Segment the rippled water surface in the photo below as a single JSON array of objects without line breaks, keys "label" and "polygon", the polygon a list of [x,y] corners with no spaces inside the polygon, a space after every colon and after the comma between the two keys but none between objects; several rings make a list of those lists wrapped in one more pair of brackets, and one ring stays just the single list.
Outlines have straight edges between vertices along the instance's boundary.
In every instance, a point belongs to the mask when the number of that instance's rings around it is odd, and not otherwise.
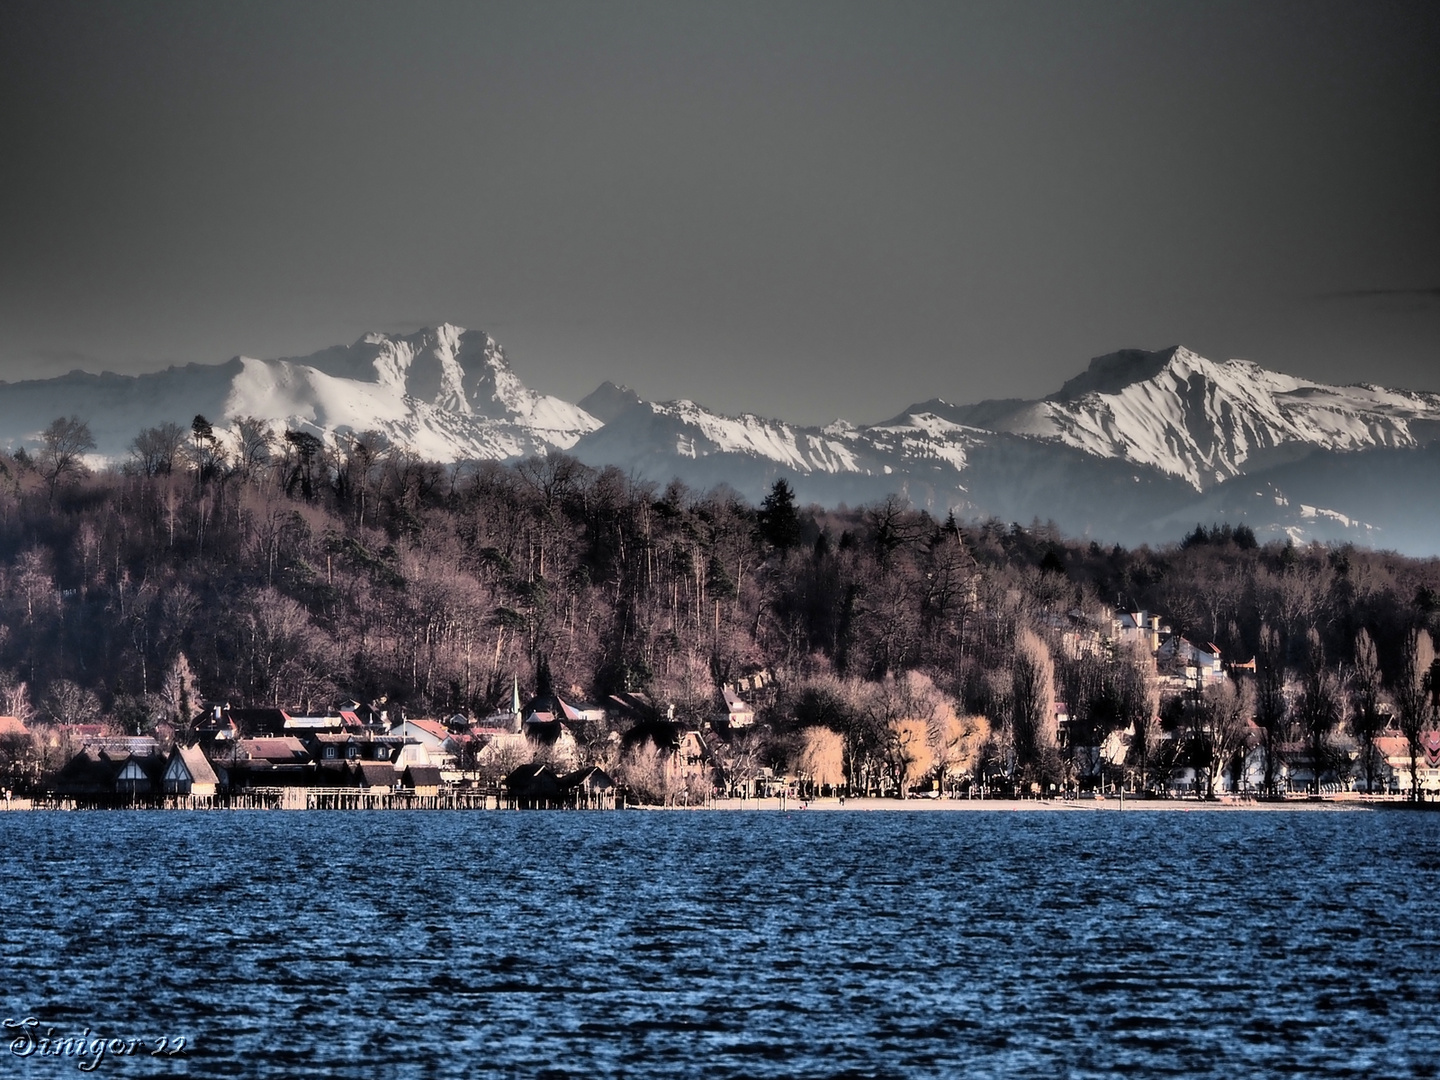
[{"label": "rippled water surface", "polygon": [[[1431,1022],[1440,993],[1440,815],[1411,813],[1157,813],[1111,813],[0,813],[0,965],[6,1018],[36,1017],[38,1034],[150,1040],[99,1062],[99,1076],[575,1077],[1246,1076],[1367,1077],[1434,1076],[1440,1059]],[[0,1077],[77,1075],[79,1059],[12,1055],[5,1036]],[[182,1056],[150,1056],[157,1039],[185,1037]]]}]

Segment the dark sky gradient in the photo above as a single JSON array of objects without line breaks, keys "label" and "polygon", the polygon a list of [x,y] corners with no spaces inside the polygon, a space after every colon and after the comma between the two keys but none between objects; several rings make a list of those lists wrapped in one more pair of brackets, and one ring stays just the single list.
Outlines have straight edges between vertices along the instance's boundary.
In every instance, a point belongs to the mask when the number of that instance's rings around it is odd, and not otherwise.
[{"label": "dark sky gradient", "polygon": [[1440,3],[929,3],[389,4],[81,4],[9,0],[0,11],[0,378],[287,354],[445,320],[492,330],[528,384],[575,400],[609,377],[654,398],[685,396],[727,411],[751,410],[801,421],[880,420],[916,399],[1043,395],[1103,351],[1184,343],[1217,360],[1238,355],[1309,378],[1440,388]]}]

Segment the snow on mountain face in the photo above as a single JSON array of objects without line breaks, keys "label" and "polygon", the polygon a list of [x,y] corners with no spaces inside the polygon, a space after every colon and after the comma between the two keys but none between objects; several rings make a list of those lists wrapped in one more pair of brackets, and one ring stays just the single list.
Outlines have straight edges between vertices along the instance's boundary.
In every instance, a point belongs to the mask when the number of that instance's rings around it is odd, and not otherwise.
[{"label": "snow on mountain face", "polygon": [[[355,427],[358,418],[379,406],[384,419],[394,422],[416,410],[418,429],[436,428],[436,416],[413,405],[426,405],[447,417],[433,433],[449,438],[469,430],[470,434],[436,459],[453,460],[458,456],[511,456],[497,451],[507,446],[566,447],[600,423],[579,407],[528,389],[512,371],[499,344],[487,334],[447,324],[400,338],[372,332],[350,347],[333,348],[308,357],[274,361],[243,360],[263,399],[276,383],[300,389],[299,409],[286,411],[284,401],[268,398],[267,408],[251,410],[249,414],[268,418],[302,416],[322,399],[328,416],[337,417],[328,424],[313,415],[307,419],[318,428]],[[247,388],[237,382],[232,405],[227,404],[226,416],[246,415]],[[461,452],[470,441],[485,452],[469,454]],[[456,423],[461,418],[474,418],[475,424]],[[339,381],[329,386],[317,375]]]},{"label": "snow on mountain face", "polygon": [[189,365],[138,376],[76,372],[57,378],[0,385],[0,441],[12,446],[35,442],[46,423],[57,416],[76,415],[91,425],[100,459],[125,460],[131,441],[144,428],[171,421],[187,427],[194,416],[201,413],[222,429],[245,415],[266,420],[275,431],[299,428],[327,439],[371,430],[423,457],[439,461],[510,458],[570,447],[602,423],[579,407],[526,388],[511,369],[499,345],[486,333],[446,325],[405,336],[369,333],[353,345],[335,347],[304,357],[268,360],[240,357],[221,365]]},{"label": "snow on mountain face", "polygon": [[574,451],[586,461],[634,465],[641,459],[664,455],[691,460],[729,455],[753,458],[797,473],[863,471],[852,446],[817,430],[803,428],[749,414],[733,418],[709,411],[688,400],[656,404],[636,399],[636,403],[618,413],[605,427],[578,442]]},{"label": "snow on mountain face", "polygon": [[1126,351],[1095,359],[1088,370],[1048,398],[1031,402],[984,403],[951,411],[951,416],[990,430],[1057,441],[1101,457],[1120,458],[1180,476],[1198,490],[1315,449],[1340,450],[1419,446],[1440,432],[1440,395],[1408,393],[1367,386],[1333,387],[1275,373],[1240,359],[1217,364],[1181,347],[1157,352]]},{"label": "snow on mountain face", "polygon": [[[855,505],[895,493],[940,514],[952,507],[968,516],[1003,515],[1006,521],[1054,517],[1069,531],[1129,542],[1169,538],[1200,520],[1247,520],[1263,535],[1329,536],[1432,551],[1440,520],[1425,518],[1432,465],[1440,451],[1440,425],[1440,395],[1402,392],[1369,385],[1335,387],[1278,374],[1238,359],[1216,364],[1184,348],[1110,353],[1041,401],[990,401],[962,407],[931,399],[882,424],[859,426],[842,420],[811,429],[750,414],[722,416],[687,400],[653,403],[606,382],[577,406],[526,388],[489,334],[446,325],[408,335],[376,334],[304,357],[185,366],[140,376],[75,373],[52,379],[0,385],[0,445],[33,444],[49,419],[74,414],[90,423],[101,457],[119,462],[141,428],[204,414],[222,429],[244,415],[332,440],[368,430],[433,461],[510,459],[562,448],[594,466],[616,465],[663,484],[676,475],[700,489],[725,482],[758,499],[778,475],[789,476],[803,499]],[[1388,487],[1366,472],[1383,461]]]}]

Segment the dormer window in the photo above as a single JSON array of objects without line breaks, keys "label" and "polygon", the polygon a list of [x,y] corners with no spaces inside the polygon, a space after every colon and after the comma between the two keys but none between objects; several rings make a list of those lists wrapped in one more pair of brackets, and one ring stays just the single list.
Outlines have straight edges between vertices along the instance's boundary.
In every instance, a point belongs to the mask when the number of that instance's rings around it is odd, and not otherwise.
[{"label": "dormer window", "polygon": [[331,760],[337,756],[335,746],[326,746],[324,749],[324,757]]}]

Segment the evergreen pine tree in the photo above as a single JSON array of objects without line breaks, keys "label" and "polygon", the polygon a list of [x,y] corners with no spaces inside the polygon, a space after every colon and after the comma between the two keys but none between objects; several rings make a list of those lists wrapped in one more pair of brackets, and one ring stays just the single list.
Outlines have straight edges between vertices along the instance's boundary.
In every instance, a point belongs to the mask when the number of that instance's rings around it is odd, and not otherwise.
[{"label": "evergreen pine tree", "polygon": [[776,480],[770,491],[764,499],[757,515],[759,536],[784,555],[800,542],[800,523],[792,488],[784,478]]}]

